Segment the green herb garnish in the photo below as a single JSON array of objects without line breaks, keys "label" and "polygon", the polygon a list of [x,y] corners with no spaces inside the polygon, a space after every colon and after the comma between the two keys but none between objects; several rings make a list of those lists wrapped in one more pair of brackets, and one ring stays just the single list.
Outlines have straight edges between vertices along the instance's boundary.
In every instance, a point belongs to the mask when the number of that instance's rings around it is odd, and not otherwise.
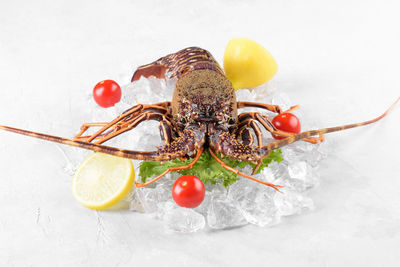
[{"label": "green herb garnish", "polygon": [[[204,151],[195,165],[190,169],[178,171],[181,175],[193,175],[198,177],[202,180],[204,184],[209,183],[214,184],[221,183],[226,187],[228,187],[234,183],[239,179],[236,174],[225,169],[214,159],[208,151]],[[147,178],[153,177],[159,175],[171,167],[183,166],[188,164],[194,159],[190,159],[182,161],[175,159],[176,160],[168,161],[162,164],[158,161],[142,161],[139,168],[139,173],[142,183],[145,183]],[[258,173],[266,167],[273,161],[280,162],[283,160],[281,150],[278,149],[271,152],[268,157],[265,157],[262,164],[256,173]],[[254,163],[249,162],[232,160],[226,157],[221,159],[223,161],[229,166],[233,168],[243,168],[248,165],[255,167]]]}]

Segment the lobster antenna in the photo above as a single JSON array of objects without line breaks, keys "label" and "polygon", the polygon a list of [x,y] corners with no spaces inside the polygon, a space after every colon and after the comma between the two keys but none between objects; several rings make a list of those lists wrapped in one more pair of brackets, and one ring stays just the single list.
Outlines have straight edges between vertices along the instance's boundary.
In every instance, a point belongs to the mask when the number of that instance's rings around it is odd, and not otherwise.
[{"label": "lobster antenna", "polygon": [[374,119],[359,123],[349,124],[341,126],[332,127],[319,129],[315,130],[307,131],[297,134],[278,141],[273,142],[262,148],[270,151],[281,147],[299,140],[312,136],[328,133],[340,131],[352,128],[368,125],[378,121],[386,116],[394,107],[400,100],[400,96],[383,114],[378,117]]},{"label": "lobster antenna", "polygon": [[141,160],[169,160],[167,159],[163,159],[161,155],[156,151],[151,151],[147,152],[130,150],[121,149],[113,147],[95,144],[93,143],[80,141],[61,137],[30,131],[11,127],[5,126],[0,125],[0,129],[11,132],[41,139],[66,145],[82,148],[96,152],[99,152],[121,157],[134,159]]}]

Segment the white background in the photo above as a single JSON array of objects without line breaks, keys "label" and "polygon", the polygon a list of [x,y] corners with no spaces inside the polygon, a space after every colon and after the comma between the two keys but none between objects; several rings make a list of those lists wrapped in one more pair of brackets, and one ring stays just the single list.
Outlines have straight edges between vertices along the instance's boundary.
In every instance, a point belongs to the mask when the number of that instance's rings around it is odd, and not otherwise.
[{"label": "white background", "polygon": [[[399,6],[393,1],[208,1],[48,1],[0,1],[0,124],[63,135],[52,122],[78,127],[84,122],[79,113],[85,109],[87,95],[98,81],[109,78],[125,85],[136,67],[183,48],[196,45],[209,50],[221,64],[226,43],[233,37],[249,37],[264,45],[274,56],[280,67],[272,82],[295,102],[322,127],[367,120],[380,114],[400,96],[399,66],[400,58]],[[98,212],[86,209],[76,202],[71,193],[71,177],[62,172],[63,158],[55,145],[0,131],[0,266],[154,266],[162,264],[166,266],[253,266],[394,266],[398,264],[400,248],[400,160],[399,155],[400,107],[396,107],[389,116],[375,125],[328,135],[335,144],[335,152],[320,166],[321,185],[311,193],[317,208],[308,213],[287,218],[280,224],[271,228],[248,226],[229,230],[184,234],[165,233],[162,223],[142,214],[125,211],[117,212]]]}]

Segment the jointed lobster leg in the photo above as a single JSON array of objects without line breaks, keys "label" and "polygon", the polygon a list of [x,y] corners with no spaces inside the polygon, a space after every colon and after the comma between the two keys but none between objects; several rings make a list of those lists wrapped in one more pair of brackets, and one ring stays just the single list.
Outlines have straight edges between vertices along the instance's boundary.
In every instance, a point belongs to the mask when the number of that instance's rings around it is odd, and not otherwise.
[{"label": "jointed lobster leg", "polygon": [[279,114],[283,112],[279,105],[272,105],[260,103],[255,102],[239,101],[238,103],[237,101],[237,106],[238,110],[240,108],[251,107],[262,108],[272,112],[277,113]]},{"label": "jointed lobster leg", "polygon": [[192,168],[195,163],[197,162],[201,155],[203,151],[203,148],[199,148],[197,152],[196,156],[188,165],[176,167],[172,167],[168,169],[158,176],[147,182],[142,184],[143,183],[135,183],[136,187],[143,187],[148,185],[158,180],[170,172],[183,170]]},{"label": "jointed lobster leg", "polygon": [[[107,133],[102,136],[98,136],[99,138],[94,142],[97,144],[101,144],[110,139],[116,136],[132,129],[142,122],[149,120],[156,120],[158,121],[167,120],[165,116],[161,114],[152,112],[145,112],[138,116],[133,120],[130,120],[120,125],[113,130]],[[162,139],[167,143],[166,139],[162,138],[165,136],[161,136]]]},{"label": "jointed lobster leg", "polygon": [[[94,136],[80,136],[81,132],[74,138],[75,140],[86,141],[90,140],[97,144],[101,144],[110,139],[116,136],[132,129],[142,122],[149,120],[155,120],[160,121],[164,120],[167,121],[166,117],[159,113],[149,112],[145,112],[125,122],[116,124],[112,129],[104,133],[97,135],[93,140],[92,137]],[[166,141],[162,135],[161,137],[162,140]]]},{"label": "jointed lobster leg", "polygon": [[[262,135],[261,129],[259,127],[255,120],[251,119],[246,119],[242,121],[239,121],[239,125],[238,128],[240,129],[244,127],[251,127],[253,130],[257,138],[258,143],[258,147],[260,148],[263,146]],[[255,174],[261,165],[262,164],[262,160],[259,160],[257,164],[254,168],[252,174]],[[250,144],[249,144],[250,146],[252,145]]]},{"label": "jointed lobster leg", "polygon": [[173,127],[170,121],[165,118],[160,122],[159,127],[159,129],[161,138],[166,144],[170,144],[172,142],[173,138],[173,134],[172,129]]},{"label": "jointed lobster leg", "polygon": [[239,132],[241,132],[243,128],[251,127],[253,130],[257,138],[257,141],[258,147],[262,147],[262,134],[261,130],[257,124],[255,120],[251,119],[249,120],[239,121],[239,125],[238,126]]},{"label": "jointed lobster leg", "polygon": [[284,111],[283,112],[279,105],[272,105],[255,102],[250,102],[244,101],[242,102],[237,102],[237,106],[238,110],[240,108],[251,107],[262,108],[272,112],[280,114],[280,113],[287,112],[289,113],[299,108],[299,105],[297,105],[290,107],[288,110]]},{"label": "jointed lobster leg", "polygon": [[155,112],[157,109],[158,111],[163,112],[169,111],[169,109],[171,106],[171,102],[169,101],[164,101],[166,102],[161,102],[153,104],[143,105],[145,104],[138,104],[124,111],[121,115],[121,116],[127,114],[127,113],[131,114],[139,111],[144,109],[145,108],[153,108]]},{"label": "jointed lobster leg", "polygon": [[[248,118],[252,118],[252,119],[256,120],[262,124],[264,128],[272,134],[279,136],[281,136],[288,137],[293,135],[293,133],[289,133],[276,129],[276,128],[272,123],[268,117],[258,112],[249,112],[247,113],[243,113],[239,115],[239,120],[244,120]],[[323,142],[324,138],[322,134],[318,137],[312,137],[304,138],[303,141],[309,142],[315,144],[319,142]]]},{"label": "jointed lobster leg", "polygon": [[[257,120],[272,134],[280,136],[289,137],[293,135],[293,133],[290,133],[276,129],[276,128],[272,123],[268,117],[259,113],[257,115],[256,113]],[[324,140],[324,135],[320,133],[318,137],[308,137],[301,140],[304,141],[314,144],[325,141]],[[265,127],[269,125],[272,125],[272,129],[267,129],[269,128]]]},{"label": "jointed lobster leg", "polygon": [[[142,113],[146,111],[150,111],[156,113],[168,115],[169,114],[168,105],[171,102],[163,102],[158,104],[148,105],[144,105],[140,104],[133,107],[129,109],[124,112],[118,117],[112,121],[103,125],[102,123],[97,126],[104,126],[92,135],[84,139],[84,141],[90,142],[95,139],[98,139],[99,136],[104,136],[104,132],[110,128],[114,128],[110,131],[115,131],[115,129],[119,130],[122,126],[126,124],[127,121],[132,121],[139,117]],[[82,140],[81,135],[88,129],[84,124],[81,129],[81,132],[74,138]]]},{"label": "jointed lobster leg", "polygon": [[209,147],[209,151],[212,157],[224,168],[236,174],[260,183],[271,187],[280,192],[279,188],[284,187],[282,186],[273,184],[263,181],[260,180],[245,174],[227,165],[227,164],[217,157],[215,153]]},{"label": "jointed lobster leg", "polygon": [[102,123],[98,122],[100,123],[84,123],[81,127],[81,131],[73,138],[78,140],[81,139],[86,139],[89,137],[82,137],[82,134],[86,132],[90,127],[102,127],[107,125],[108,123],[106,122]]},{"label": "jointed lobster leg", "polygon": [[284,113],[292,113],[292,112],[300,107],[300,105],[296,105],[289,108],[289,109],[284,111]]},{"label": "jointed lobster leg", "polygon": [[243,128],[239,130],[239,132],[237,136],[240,136],[243,144],[251,146],[253,144],[254,140],[253,136],[250,131],[250,130],[244,127]]},{"label": "jointed lobster leg", "polygon": [[[169,114],[169,109],[158,104],[149,105],[145,105],[139,104],[122,113],[121,115],[102,128],[94,134],[88,140],[88,142],[92,141],[95,138],[111,127],[115,126],[118,127],[118,123],[123,123],[129,120],[131,120],[140,115],[145,111],[148,111],[157,112],[161,114]],[[162,104],[169,103],[167,102],[163,102]]]}]

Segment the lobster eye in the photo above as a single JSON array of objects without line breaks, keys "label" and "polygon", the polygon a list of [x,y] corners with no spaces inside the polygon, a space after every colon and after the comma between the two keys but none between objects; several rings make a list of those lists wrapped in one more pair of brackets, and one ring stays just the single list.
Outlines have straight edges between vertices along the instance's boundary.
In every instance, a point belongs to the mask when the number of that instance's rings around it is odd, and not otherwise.
[{"label": "lobster eye", "polygon": [[232,118],[227,122],[232,125],[233,124],[235,124],[236,120],[233,118]]},{"label": "lobster eye", "polygon": [[180,123],[185,124],[186,124],[187,120],[186,122],[186,119],[183,117],[180,118]]}]

